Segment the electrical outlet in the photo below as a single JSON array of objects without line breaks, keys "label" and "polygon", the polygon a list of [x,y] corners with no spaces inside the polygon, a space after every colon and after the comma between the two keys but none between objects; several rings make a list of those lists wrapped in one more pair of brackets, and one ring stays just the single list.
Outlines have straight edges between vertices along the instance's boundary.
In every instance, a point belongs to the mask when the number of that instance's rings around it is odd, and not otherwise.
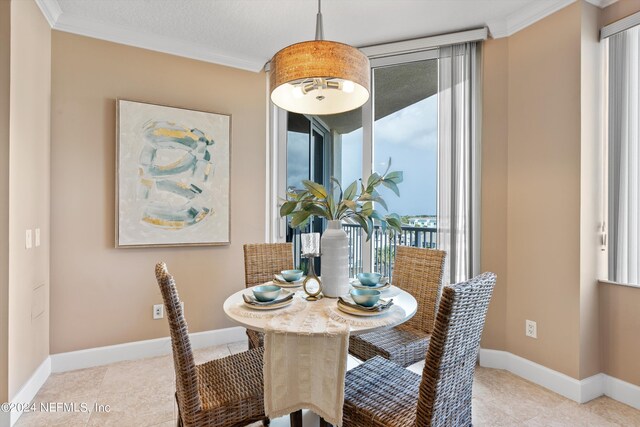
[{"label": "electrical outlet", "polygon": [[31,229],[27,229],[25,233],[25,248],[27,249],[31,249],[32,247],[32,231]]},{"label": "electrical outlet", "polygon": [[163,304],[157,304],[153,306],[153,318],[154,320],[161,319],[164,317],[164,308]]},{"label": "electrical outlet", "polygon": [[526,328],[525,333],[527,337],[529,337],[537,339],[537,325],[536,321],[526,320]]},{"label": "electrical outlet", "polygon": [[35,230],[35,247],[39,247],[41,245],[41,241],[40,230],[41,229],[37,228]]}]

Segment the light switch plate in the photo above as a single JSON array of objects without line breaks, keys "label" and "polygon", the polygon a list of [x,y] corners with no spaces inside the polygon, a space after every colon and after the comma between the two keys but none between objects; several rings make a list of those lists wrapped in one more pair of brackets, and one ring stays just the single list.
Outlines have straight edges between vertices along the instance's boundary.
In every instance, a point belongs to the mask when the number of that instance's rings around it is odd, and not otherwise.
[{"label": "light switch plate", "polygon": [[27,249],[31,249],[32,247],[32,231],[31,229],[27,229],[25,235],[25,248]]},{"label": "light switch plate", "polygon": [[37,228],[35,230],[35,247],[39,247],[41,243],[40,234],[40,230],[41,229]]}]

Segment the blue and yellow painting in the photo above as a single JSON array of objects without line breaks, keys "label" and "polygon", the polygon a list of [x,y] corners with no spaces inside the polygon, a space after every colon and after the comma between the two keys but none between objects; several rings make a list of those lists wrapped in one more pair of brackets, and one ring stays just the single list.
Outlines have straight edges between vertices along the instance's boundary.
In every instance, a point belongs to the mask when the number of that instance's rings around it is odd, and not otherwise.
[{"label": "blue and yellow painting", "polygon": [[119,101],[120,132],[119,151],[119,246],[134,245],[211,244],[228,242],[229,116],[123,101]]},{"label": "blue and yellow painting", "polygon": [[204,193],[204,185],[213,173],[214,164],[210,150],[215,144],[213,140],[198,129],[189,129],[175,123],[150,121],[146,124],[144,133],[146,142],[140,154],[139,162],[140,172],[140,184],[139,197],[148,201],[142,216],[142,221],[157,227],[171,229],[180,229],[191,226],[201,221],[213,212]]}]

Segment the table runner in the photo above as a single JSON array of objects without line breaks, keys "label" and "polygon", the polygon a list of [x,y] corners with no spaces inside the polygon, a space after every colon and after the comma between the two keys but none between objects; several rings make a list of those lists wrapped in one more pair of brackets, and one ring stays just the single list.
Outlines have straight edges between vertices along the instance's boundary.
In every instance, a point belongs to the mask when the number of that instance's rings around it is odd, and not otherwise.
[{"label": "table runner", "polygon": [[301,409],[310,409],[331,424],[338,426],[342,426],[342,409],[344,398],[344,387],[349,341],[349,324],[335,321],[320,310],[305,310],[297,313],[291,313],[272,318],[265,327],[265,343],[264,366],[265,413],[271,419],[286,415]]}]

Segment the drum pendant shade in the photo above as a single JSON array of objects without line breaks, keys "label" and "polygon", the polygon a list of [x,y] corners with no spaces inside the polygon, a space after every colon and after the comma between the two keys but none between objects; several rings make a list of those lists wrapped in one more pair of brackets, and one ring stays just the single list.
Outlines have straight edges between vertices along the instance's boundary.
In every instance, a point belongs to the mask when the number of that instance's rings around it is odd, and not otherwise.
[{"label": "drum pendant shade", "polygon": [[334,114],[356,109],[368,101],[370,86],[370,66],[368,57],[354,47],[338,42],[322,40],[314,40],[294,44],[282,49],[273,56],[270,65],[271,102],[290,112],[315,115]]}]

